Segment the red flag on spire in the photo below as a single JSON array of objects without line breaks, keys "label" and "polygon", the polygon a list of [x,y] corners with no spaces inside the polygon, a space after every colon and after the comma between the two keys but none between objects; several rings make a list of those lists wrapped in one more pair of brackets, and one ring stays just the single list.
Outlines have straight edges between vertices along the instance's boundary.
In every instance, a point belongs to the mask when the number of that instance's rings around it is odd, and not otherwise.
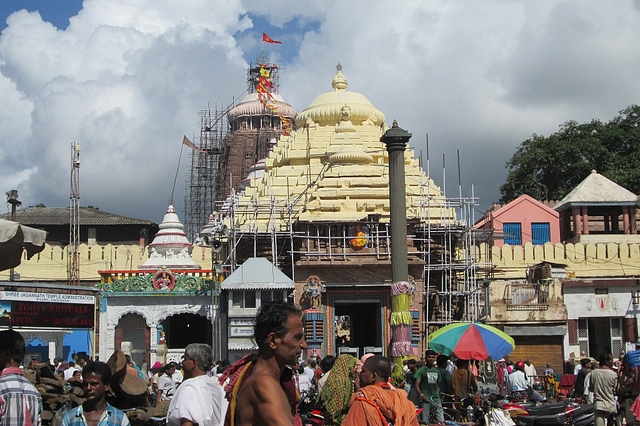
[{"label": "red flag on spire", "polygon": [[263,32],[263,42],[269,43],[272,44],[282,44],[282,42],[280,41],[275,40],[269,37],[267,34]]}]

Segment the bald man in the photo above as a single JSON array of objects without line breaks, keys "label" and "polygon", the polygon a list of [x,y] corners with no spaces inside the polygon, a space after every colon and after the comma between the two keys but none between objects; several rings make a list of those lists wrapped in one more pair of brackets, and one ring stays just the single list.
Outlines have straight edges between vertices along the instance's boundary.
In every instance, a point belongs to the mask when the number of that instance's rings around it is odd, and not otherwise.
[{"label": "bald man", "polygon": [[376,355],[368,358],[364,363],[360,375],[360,382],[361,388],[352,398],[350,408],[342,426],[386,426],[390,424],[397,426],[418,426],[415,406],[408,400],[407,393],[403,390],[392,387],[388,382],[391,372],[391,362],[385,357]]}]

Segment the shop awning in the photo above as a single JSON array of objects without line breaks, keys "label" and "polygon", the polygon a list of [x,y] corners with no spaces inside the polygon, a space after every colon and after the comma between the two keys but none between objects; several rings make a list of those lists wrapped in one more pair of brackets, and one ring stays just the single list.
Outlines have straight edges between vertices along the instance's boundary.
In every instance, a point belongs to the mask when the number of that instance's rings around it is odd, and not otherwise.
[{"label": "shop awning", "polygon": [[46,231],[41,230],[22,225],[16,222],[0,219],[0,271],[16,267],[21,263],[22,253],[26,250],[28,260],[34,255],[44,250]]}]

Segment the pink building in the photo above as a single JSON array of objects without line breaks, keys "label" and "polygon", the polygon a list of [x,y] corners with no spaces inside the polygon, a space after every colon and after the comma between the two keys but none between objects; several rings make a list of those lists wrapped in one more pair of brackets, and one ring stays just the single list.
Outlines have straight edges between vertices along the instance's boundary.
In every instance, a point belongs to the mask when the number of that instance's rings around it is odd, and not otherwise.
[{"label": "pink building", "polygon": [[494,245],[500,247],[505,244],[514,245],[523,245],[528,242],[538,246],[549,242],[554,243],[560,243],[560,225],[558,212],[527,195],[523,195],[496,210],[488,210],[482,219],[476,223],[475,228],[480,229],[493,230],[494,238]]}]

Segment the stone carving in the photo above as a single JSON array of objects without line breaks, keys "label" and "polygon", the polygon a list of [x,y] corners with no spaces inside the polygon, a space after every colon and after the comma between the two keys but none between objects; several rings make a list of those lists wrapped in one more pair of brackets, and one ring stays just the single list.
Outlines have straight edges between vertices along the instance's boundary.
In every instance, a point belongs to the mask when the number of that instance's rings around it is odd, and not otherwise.
[{"label": "stone carving", "polygon": [[321,305],[322,294],[325,290],[325,285],[321,283],[320,279],[316,275],[312,275],[307,278],[303,289],[305,293],[311,304],[311,308],[316,308]]},{"label": "stone carving", "polygon": [[341,109],[341,113],[340,118],[341,122],[343,122],[350,121],[351,117],[351,107],[347,106],[349,105],[344,105]]},{"label": "stone carving", "polygon": [[377,127],[379,126],[378,121],[379,121],[377,116],[374,114],[372,114],[368,119],[363,121],[362,124],[364,126],[372,126]]},{"label": "stone carving", "polygon": [[[103,292],[135,292],[139,293],[159,291],[165,290],[187,292],[194,292],[194,295],[204,295],[205,291],[213,290],[214,294],[220,294],[219,283],[203,277],[183,274],[173,275],[170,270],[166,269],[167,273],[166,277],[162,274],[163,269],[160,270],[154,274],[134,275],[126,278],[119,279],[115,279],[111,282],[98,284],[98,288]],[[161,284],[165,282],[158,282],[158,278],[166,279],[170,273],[173,278],[172,282],[173,287],[165,288]]]},{"label": "stone carving", "polygon": [[352,133],[357,131],[357,130],[351,121],[352,114],[351,113],[351,107],[346,104],[340,108],[340,118],[339,123],[336,127],[335,132],[338,133],[345,133],[347,132]]},{"label": "stone carving", "polygon": [[172,291],[175,287],[175,278],[171,272],[171,271],[164,267],[154,276],[153,282],[153,286],[155,290],[167,290]]},{"label": "stone carving", "polygon": [[150,301],[146,301],[141,305],[139,305],[140,301],[134,299],[125,305],[109,305],[107,324],[108,329],[114,329],[118,324],[120,318],[127,314],[133,313],[138,314],[144,318],[147,326],[153,330],[165,319],[171,316],[186,313],[190,313],[204,316],[211,321],[211,313],[207,306],[206,302],[200,299],[189,297],[180,297],[175,299],[173,304],[151,304]]}]

